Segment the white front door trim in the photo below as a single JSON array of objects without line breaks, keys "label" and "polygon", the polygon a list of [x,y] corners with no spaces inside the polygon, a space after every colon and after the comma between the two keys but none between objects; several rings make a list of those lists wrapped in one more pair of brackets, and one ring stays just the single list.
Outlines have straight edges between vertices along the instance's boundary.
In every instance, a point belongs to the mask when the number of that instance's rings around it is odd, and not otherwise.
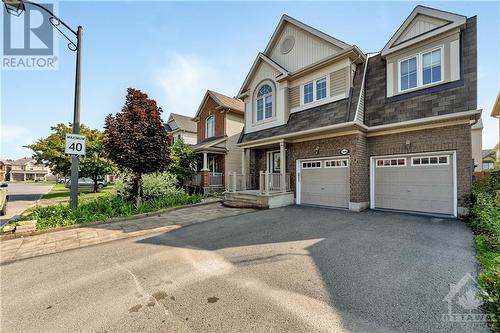
[{"label": "white front door trim", "polygon": [[379,155],[370,157],[370,208],[375,209],[375,170],[375,160],[382,158],[390,158],[405,157],[414,156],[437,155],[435,154],[443,155],[447,155],[451,154],[453,159],[453,167],[452,171],[453,175],[453,216],[458,217],[457,196],[457,165],[456,150],[451,150],[449,151],[437,151],[417,153],[396,154],[392,155]]},{"label": "white front door trim", "polygon": [[[296,187],[295,191],[296,195],[296,203],[297,205],[301,204],[301,163],[305,161],[311,161],[322,160],[320,161],[329,160],[348,159],[349,177],[348,181],[349,185],[349,203],[350,201],[351,188],[350,183],[350,167],[351,169],[350,155],[336,155],[338,156],[320,157],[316,158],[312,158],[296,159]],[[324,168],[324,163],[322,163],[322,168]]]}]

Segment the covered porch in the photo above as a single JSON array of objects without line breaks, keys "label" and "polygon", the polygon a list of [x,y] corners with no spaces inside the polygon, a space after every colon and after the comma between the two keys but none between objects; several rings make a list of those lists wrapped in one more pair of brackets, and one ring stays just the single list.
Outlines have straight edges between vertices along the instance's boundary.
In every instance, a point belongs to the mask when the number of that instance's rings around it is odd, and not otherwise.
[{"label": "covered porch", "polygon": [[197,167],[197,171],[192,180],[192,186],[200,188],[204,194],[208,194],[212,192],[221,192],[225,190],[224,164],[225,152],[204,151],[196,152],[199,156]]},{"label": "covered porch", "polygon": [[230,170],[228,176],[228,189],[225,195],[225,199],[224,203],[229,206],[246,207],[272,208],[290,205],[294,203],[294,196],[291,186],[290,172],[287,167],[286,142],[282,140],[271,144],[249,147],[243,147],[241,154],[241,170]]}]

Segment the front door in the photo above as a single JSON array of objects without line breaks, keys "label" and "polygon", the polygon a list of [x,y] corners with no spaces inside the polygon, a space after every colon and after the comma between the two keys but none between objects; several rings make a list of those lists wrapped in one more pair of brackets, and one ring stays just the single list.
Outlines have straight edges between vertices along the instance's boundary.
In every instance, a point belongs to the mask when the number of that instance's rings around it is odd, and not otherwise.
[{"label": "front door", "polygon": [[267,152],[267,171],[268,171],[272,173],[280,173],[280,167],[281,163],[280,158],[280,151],[269,151],[271,152]]},{"label": "front door", "polygon": [[219,171],[218,159],[217,156],[209,156],[208,159],[208,166],[209,172],[214,173]]}]

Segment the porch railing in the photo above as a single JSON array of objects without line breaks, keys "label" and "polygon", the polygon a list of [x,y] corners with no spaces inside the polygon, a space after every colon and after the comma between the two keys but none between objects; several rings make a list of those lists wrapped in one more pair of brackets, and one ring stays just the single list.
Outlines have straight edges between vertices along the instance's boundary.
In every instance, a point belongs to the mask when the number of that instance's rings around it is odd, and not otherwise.
[{"label": "porch railing", "polygon": [[[261,171],[259,176],[259,180],[258,189],[261,194],[278,193],[276,192],[291,191],[290,182],[290,174],[285,172],[284,176],[285,180],[284,189],[282,186],[282,178],[283,174],[279,173],[272,173]],[[243,191],[254,188],[251,183],[253,178],[249,175],[238,174],[235,172],[229,174],[229,191],[235,192],[239,191]]]},{"label": "porch railing", "polygon": [[209,186],[222,186],[223,184],[223,174],[219,172],[210,172],[208,175],[208,180]]}]

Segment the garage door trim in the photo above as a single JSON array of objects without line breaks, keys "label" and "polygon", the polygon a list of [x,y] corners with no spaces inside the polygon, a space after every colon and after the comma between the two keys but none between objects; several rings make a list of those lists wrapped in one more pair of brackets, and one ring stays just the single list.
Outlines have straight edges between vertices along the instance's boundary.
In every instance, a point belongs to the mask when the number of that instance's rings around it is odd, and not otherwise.
[{"label": "garage door trim", "polygon": [[457,175],[456,150],[449,151],[437,151],[418,153],[397,154],[391,155],[379,155],[370,157],[370,209],[376,209],[375,204],[375,163],[376,159],[387,158],[407,157],[414,156],[437,155],[452,155],[453,163],[452,173],[453,185],[453,216],[457,217]]},{"label": "garage door trim", "polygon": [[[336,155],[338,156],[333,156],[313,158],[297,159],[296,162],[296,186],[295,190],[296,196],[296,204],[301,204],[301,186],[300,188],[301,182],[301,168],[302,162],[313,161],[320,161],[331,160],[348,159],[348,167],[350,171],[351,166],[350,155]],[[350,201],[351,189],[350,184],[350,180],[351,176],[349,171],[349,176],[348,180],[349,186],[349,203]],[[324,168],[324,164],[323,162],[321,168]]]}]

